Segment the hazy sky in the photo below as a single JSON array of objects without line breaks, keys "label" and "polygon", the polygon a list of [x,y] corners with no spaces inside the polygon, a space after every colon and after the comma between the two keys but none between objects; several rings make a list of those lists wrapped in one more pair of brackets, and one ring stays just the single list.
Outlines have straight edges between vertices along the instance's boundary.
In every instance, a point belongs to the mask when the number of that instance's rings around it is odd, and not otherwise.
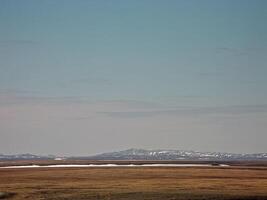
[{"label": "hazy sky", "polygon": [[195,150],[207,151],[246,152],[267,152],[267,25],[267,1],[253,0],[201,0],[160,0],[107,1],[55,0],[0,0],[0,153],[21,153],[75,155],[88,155],[97,153],[134,147],[151,149],[156,148]]}]

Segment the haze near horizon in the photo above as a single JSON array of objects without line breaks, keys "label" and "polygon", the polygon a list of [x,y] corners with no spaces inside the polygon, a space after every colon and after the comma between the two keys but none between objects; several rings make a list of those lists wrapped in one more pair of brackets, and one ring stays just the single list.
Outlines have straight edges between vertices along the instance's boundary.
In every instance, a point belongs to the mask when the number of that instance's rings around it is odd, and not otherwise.
[{"label": "haze near horizon", "polygon": [[46,1],[34,0],[18,1],[1,0],[0,6],[0,153],[9,154],[22,153],[67,155],[87,155],[131,148],[158,149],[178,149],[221,152],[244,153],[267,152],[267,86],[267,25],[267,0],[243,0],[229,1],[198,0],[162,1],[155,0],[125,1],[118,0],[110,1],[95,0],[91,1]]}]

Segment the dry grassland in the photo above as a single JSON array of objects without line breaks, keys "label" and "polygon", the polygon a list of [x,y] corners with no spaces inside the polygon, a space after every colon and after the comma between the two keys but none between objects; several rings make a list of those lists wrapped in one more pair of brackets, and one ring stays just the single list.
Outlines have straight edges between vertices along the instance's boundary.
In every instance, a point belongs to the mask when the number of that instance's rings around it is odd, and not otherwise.
[{"label": "dry grassland", "polygon": [[231,167],[227,168],[213,167],[140,167],[133,168],[126,167],[118,167],[114,168],[42,168],[20,169],[0,169],[0,198],[17,200],[24,199],[31,199],[38,200],[45,199],[50,200],[54,199],[59,200],[67,199],[76,200],[95,199],[118,200],[139,200],[143,199],[158,200],[213,199],[267,199],[267,168],[263,167],[256,167],[252,168],[246,167]]}]

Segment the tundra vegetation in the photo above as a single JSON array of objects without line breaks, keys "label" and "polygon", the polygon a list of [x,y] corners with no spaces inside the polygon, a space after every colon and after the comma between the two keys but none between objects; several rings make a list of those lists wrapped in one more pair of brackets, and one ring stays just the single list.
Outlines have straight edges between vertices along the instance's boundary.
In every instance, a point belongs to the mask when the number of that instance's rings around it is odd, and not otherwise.
[{"label": "tundra vegetation", "polygon": [[212,199],[231,200],[241,200],[256,199],[260,200],[267,199],[267,168],[264,166],[242,166],[224,167],[214,166],[212,167],[118,167],[110,168],[106,167],[102,168],[42,168],[0,169],[0,198],[17,200],[26,199],[66,200],[71,199],[79,200],[92,199],[123,200],[136,200],[140,199],[155,200],[188,200]]}]

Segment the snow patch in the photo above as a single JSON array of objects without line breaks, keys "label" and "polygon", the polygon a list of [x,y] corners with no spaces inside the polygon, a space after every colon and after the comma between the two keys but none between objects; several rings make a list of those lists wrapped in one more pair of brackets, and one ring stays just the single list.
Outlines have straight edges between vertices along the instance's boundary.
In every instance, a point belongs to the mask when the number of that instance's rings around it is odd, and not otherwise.
[{"label": "snow patch", "polygon": [[[123,165],[125,164],[120,165],[116,164],[90,164],[86,165],[80,164],[71,164],[67,165],[34,165],[16,166],[10,166],[0,167],[1,168],[6,168],[10,169],[15,168],[59,168],[78,167],[212,167],[212,165],[210,164],[143,164],[139,165],[133,164]],[[230,165],[221,164],[217,166],[223,167],[227,167]]]}]

